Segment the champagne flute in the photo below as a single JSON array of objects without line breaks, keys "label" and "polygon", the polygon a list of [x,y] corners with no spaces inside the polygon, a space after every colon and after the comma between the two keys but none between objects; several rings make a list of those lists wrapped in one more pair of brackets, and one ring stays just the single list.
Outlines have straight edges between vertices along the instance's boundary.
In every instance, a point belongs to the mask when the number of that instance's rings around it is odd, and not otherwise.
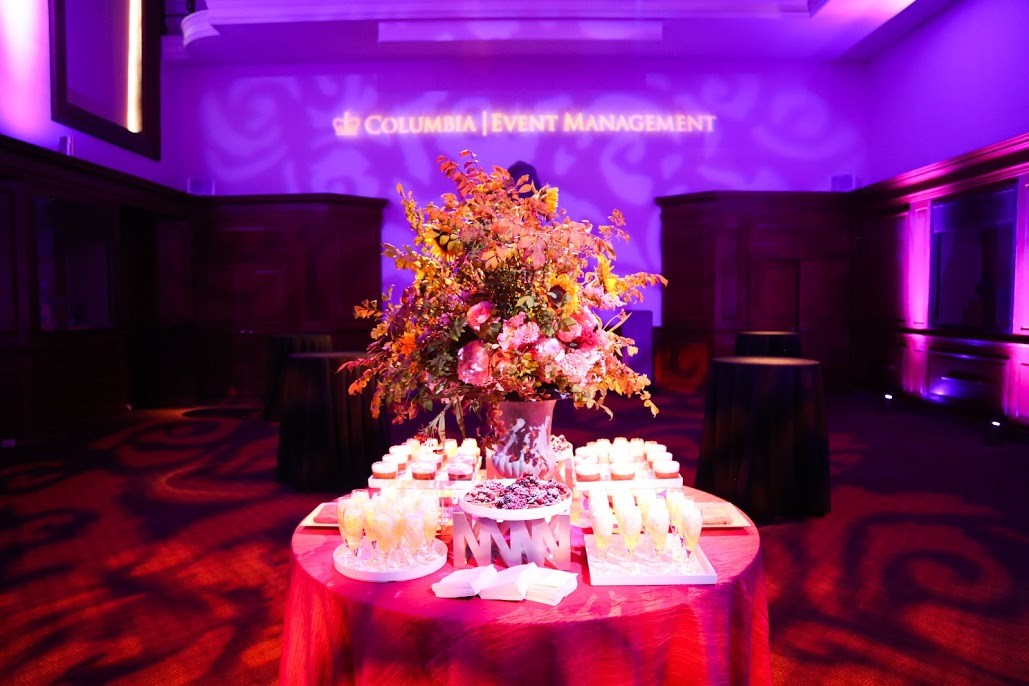
[{"label": "champagne flute", "polygon": [[[621,536],[626,548],[628,555],[630,561],[634,562],[636,550],[640,537],[642,529],[642,516],[639,509],[634,506],[630,508],[624,508],[622,516],[618,521]],[[630,568],[629,573],[638,573],[638,568],[634,565]]]},{"label": "champagne flute", "polygon": [[364,525],[364,512],[363,508],[351,503],[342,511],[342,531],[349,551],[357,558],[358,554],[358,550],[362,540]]},{"label": "champagne flute", "polygon": [[408,564],[413,564],[416,555],[424,546],[425,537],[424,532],[424,525],[425,513],[417,507],[405,512],[403,519],[404,523],[403,539],[405,544],[404,551],[406,560]]},{"label": "champagne flute", "polygon": [[593,528],[594,540],[599,554],[597,562],[602,563],[607,560],[607,554],[611,541],[615,520],[614,516],[605,506],[602,510],[598,508],[594,516],[593,523]]},{"label": "champagne flute", "polygon": [[435,538],[440,523],[441,509],[438,498],[434,497],[423,501],[421,507],[423,514],[423,523],[424,541],[427,549],[431,549],[432,543]]},{"label": "champagne flute", "polygon": [[384,508],[376,514],[377,543],[382,559],[382,566],[389,567],[393,562],[391,554],[394,550],[398,541],[395,535],[396,525],[396,520],[399,519],[398,514],[395,510],[388,508]]},{"label": "champagne flute", "polygon": [[687,572],[695,571],[696,567],[696,560],[694,552],[698,545],[702,529],[703,517],[700,509],[694,503],[690,503],[685,509],[683,513],[683,541],[687,556],[686,567]]},{"label": "champagne flute", "polygon": [[663,499],[657,499],[651,505],[645,522],[647,533],[652,542],[656,556],[659,560],[664,552],[669,532],[669,512],[666,504]]}]

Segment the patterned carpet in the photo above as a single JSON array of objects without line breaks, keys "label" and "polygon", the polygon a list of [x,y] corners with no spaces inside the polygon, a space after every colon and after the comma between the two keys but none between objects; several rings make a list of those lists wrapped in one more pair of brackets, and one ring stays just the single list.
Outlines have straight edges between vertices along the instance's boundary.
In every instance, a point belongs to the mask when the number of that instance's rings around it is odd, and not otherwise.
[{"label": "patterned carpet", "polygon": [[[297,522],[329,494],[299,494],[274,482],[277,427],[246,412],[137,411],[90,437],[69,437],[44,446],[0,450],[0,615],[0,681],[9,684],[267,684],[276,683],[291,534]],[[834,508],[829,516],[761,527],[769,597],[774,679],[778,684],[1022,684],[1029,671],[1027,584],[1029,577],[1029,507],[1025,494],[1029,447],[1024,438],[987,447],[980,423],[932,408],[909,405],[885,415],[871,396],[851,395],[828,398]],[[555,419],[555,429],[577,444],[596,436],[635,435],[659,439],[680,457],[687,484],[695,471],[703,402],[697,395],[658,393],[662,414],[653,421],[637,406],[616,404],[616,420],[562,406]],[[410,432],[399,426],[395,441]]]}]

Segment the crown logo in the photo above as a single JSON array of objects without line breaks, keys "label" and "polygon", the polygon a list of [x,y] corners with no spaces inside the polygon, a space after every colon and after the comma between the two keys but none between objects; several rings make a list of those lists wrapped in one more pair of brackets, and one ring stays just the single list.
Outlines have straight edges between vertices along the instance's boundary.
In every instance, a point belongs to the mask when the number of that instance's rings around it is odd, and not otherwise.
[{"label": "crown logo", "polygon": [[345,111],[342,117],[337,117],[333,119],[333,125],[336,136],[345,137],[354,137],[358,135],[360,128],[361,118],[355,115],[352,115],[349,111]]}]

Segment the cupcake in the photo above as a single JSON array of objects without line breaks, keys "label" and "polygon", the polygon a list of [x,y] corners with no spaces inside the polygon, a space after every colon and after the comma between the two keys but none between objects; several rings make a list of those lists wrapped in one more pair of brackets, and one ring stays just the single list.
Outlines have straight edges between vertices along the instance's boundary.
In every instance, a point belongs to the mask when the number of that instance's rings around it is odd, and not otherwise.
[{"label": "cupcake", "polygon": [[447,472],[449,480],[460,481],[471,480],[474,470],[473,466],[469,464],[461,462],[450,462],[447,467]]},{"label": "cupcake", "polygon": [[410,470],[412,477],[416,480],[433,480],[436,476],[438,468],[437,464],[433,462],[415,462],[410,465]]},{"label": "cupcake", "polygon": [[395,453],[391,452],[383,455],[382,461],[392,464],[398,465],[398,469],[408,463],[408,455],[403,453]]},{"label": "cupcake", "polygon": [[599,481],[601,478],[601,473],[599,465],[595,463],[579,463],[575,465],[575,475],[577,481],[588,482]]},{"label": "cupcake", "polygon": [[645,455],[648,463],[652,465],[657,462],[672,460],[673,458],[671,453],[666,450],[652,450]]},{"label": "cupcake", "polygon": [[599,458],[594,453],[582,453],[577,455],[573,458],[576,465],[583,464],[588,464],[595,465],[599,464]]},{"label": "cupcake", "polygon": [[371,466],[373,478],[380,479],[396,479],[398,474],[398,467],[396,463],[381,461],[373,463]]},{"label": "cupcake", "polygon": [[659,479],[664,479],[675,478],[679,476],[680,464],[674,460],[663,460],[652,463],[652,467],[655,477]]},{"label": "cupcake", "polygon": [[634,462],[617,462],[610,465],[611,480],[630,480],[635,478],[636,474],[636,468]]}]

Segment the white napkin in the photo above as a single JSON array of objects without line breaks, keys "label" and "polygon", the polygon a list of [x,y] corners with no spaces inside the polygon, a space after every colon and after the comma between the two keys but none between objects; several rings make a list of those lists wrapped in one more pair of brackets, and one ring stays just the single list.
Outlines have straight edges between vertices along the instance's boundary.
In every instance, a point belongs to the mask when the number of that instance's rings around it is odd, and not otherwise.
[{"label": "white napkin", "polygon": [[439,582],[432,584],[432,589],[437,597],[444,598],[451,598],[470,597],[476,595],[498,575],[497,570],[493,565],[482,567],[472,567],[455,571],[443,578]]},{"label": "white napkin", "polygon": [[533,563],[510,567],[498,572],[488,584],[479,591],[479,596],[484,599],[520,601],[525,599],[529,585],[539,568]]},{"label": "white napkin", "polygon": [[555,606],[565,597],[577,588],[577,574],[570,572],[546,568],[538,568],[530,582],[525,599]]}]

